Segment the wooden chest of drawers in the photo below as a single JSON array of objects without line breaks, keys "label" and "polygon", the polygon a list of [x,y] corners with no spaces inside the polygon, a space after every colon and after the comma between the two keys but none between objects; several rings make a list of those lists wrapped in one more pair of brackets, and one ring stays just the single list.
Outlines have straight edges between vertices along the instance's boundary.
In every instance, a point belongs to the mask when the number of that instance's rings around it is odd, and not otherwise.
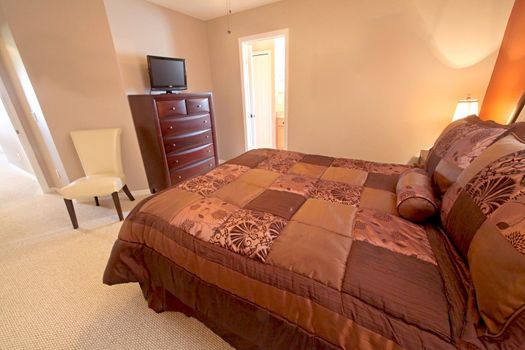
[{"label": "wooden chest of drawers", "polygon": [[146,95],[132,95],[128,96],[137,135],[148,180],[150,191],[154,193],[177,183],[206,172],[215,167],[218,163],[212,97],[211,93],[182,93],[178,94]]}]

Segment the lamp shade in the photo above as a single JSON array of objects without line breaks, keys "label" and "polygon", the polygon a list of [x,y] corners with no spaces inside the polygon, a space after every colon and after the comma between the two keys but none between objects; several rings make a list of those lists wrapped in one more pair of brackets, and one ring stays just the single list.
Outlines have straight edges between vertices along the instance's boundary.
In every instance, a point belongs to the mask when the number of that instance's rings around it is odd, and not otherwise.
[{"label": "lamp shade", "polygon": [[453,117],[453,121],[464,118],[470,115],[477,115],[479,106],[478,101],[477,99],[473,99],[469,97],[467,99],[461,100],[458,103]]}]

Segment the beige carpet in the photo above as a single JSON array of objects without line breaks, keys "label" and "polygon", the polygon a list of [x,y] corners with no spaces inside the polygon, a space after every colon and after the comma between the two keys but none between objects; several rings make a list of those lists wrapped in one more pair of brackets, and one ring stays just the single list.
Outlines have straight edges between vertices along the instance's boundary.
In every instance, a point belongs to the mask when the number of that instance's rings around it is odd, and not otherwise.
[{"label": "beige carpet", "polygon": [[[102,274],[110,251],[120,226],[110,198],[103,198],[98,208],[91,202],[75,203],[80,226],[80,230],[72,230],[62,199],[58,195],[39,194],[38,187],[32,178],[10,166],[0,156],[0,349],[232,349],[229,345],[196,320],[174,312],[157,314],[148,308],[137,284],[131,284],[109,287],[102,284]],[[127,213],[137,201],[130,202],[121,196],[123,208]]]}]

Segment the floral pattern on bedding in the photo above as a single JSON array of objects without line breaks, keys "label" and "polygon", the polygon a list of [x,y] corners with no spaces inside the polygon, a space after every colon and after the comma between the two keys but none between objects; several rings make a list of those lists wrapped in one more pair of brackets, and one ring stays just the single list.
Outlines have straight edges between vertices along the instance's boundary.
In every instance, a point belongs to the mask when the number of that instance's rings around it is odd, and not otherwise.
[{"label": "floral pattern on bedding", "polygon": [[[355,232],[350,234],[357,240],[365,241],[379,247],[434,263],[431,254],[427,251],[428,245],[423,228],[395,216],[395,188],[392,184],[400,173],[408,169],[406,165],[384,164],[365,161],[310,155],[289,151],[261,149],[248,152],[220,166],[204,175],[193,178],[179,185],[177,189],[199,194],[202,198],[185,206],[170,223],[201,240],[218,245],[238,254],[263,261],[271,250],[272,245],[289,221],[303,220],[304,224],[324,227],[320,221],[317,225],[309,220],[321,213],[312,213],[307,220],[296,214],[306,201],[311,199],[325,202],[318,207],[326,212],[314,220],[323,220],[327,217],[337,221],[337,213],[347,212],[340,205],[354,207],[360,214],[350,217]],[[220,196],[216,192],[227,184],[235,196]],[[260,181],[264,169],[267,175],[271,172],[276,176],[274,181]],[[294,164],[306,174],[297,174],[288,171]],[[320,178],[309,176],[312,168]],[[352,171],[344,172],[341,167]],[[334,222],[335,227],[342,224]],[[414,236],[409,235],[412,229]],[[246,183],[246,178],[252,179]],[[238,180],[239,186],[234,186]]]},{"label": "floral pattern on bedding", "polygon": [[193,178],[178,185],[178,187],[187,191],[197,193],[204,196],[208,196],[227,184],[233,181],[250,169],[249,167],[233,164],[225,164],[215,169],[204,175]]},{"label": "floral pattern on bedding", "polygon": [[242,209],[235,212],[221,227],[216,230],[209,241],[239,254],[264,261],[269,252],[274,239],[278,237],[282,230],[286,226],[287,221],[277,216],[267,213]]},{"label": "floral pattern on bedding", "polygon": [[[354,327],[366,327],[389,340],[403,335],[402,348],[416,348],[422,344],[431,348],[448,348],[440,346],[450,338],[448,306],[443,294],[442,279],[424,227],[403,220],[395,215],[395,185],[399,173],[408,167],[347,160],[343,163],[354,168],[340,169],[331,157],[270,150],[254,150],[228,161],[227,166],[238,165],[243,176],[213,176],[228,173],[223,164],[203,179],[191,181],[175,189],[169,189],[148,199],[147,210],[138,209],[132,213],[120,235],[123,244],[146,245],[154,252],[167,258],[151,262],[155,264],[167,262],[176,268],[167,272],[188,271],[186,282],[202,279],[205,286],[247,301],[252,311],[265,310],[284,319],[294,329],[305,329],[334,344],[334,349],[352,349],[360,346],[339,334],[352,334]],[[195,287],[184,283],[172,283],[186,295],[194,295]],[[233,178],[226,187],[213,192],[224,183]],[[177,214],[165,224],[171,210]],[[313,317],[320,321],[312,324]],[[291,164],[297,165],[291,172]],[[305,348],[299,345],[291,348]],[[267,309],[277,305],[277,309]]]},{"label": "floral pattern on bedding", "polygon": [[289,192],[298,194],[304,196],[306,196],[313,187],[317,179],[299,175],[283,175],[276,179],[269,189]]},{"label": "floral pattern on bedding", "polygon": [[425,229],[421,226],[393,215],[375,210],[360,209],[356,215],[353,232],[355,240],[361,241],[365,241],[376,246],[384,248],[394,252],[417,258],[435,265],[436,261],[428,240]]},{"label": "floral pattern on bedding", "polygon": [[179,227],[190,234],[204,241],[209,241],[212,237],[215,230],[233,213],[240,208],[216,198],[204,198],[186,207],[178,213],[172,221],[171,224]]},{"label": "floral pattern on bedding", "polygon": [[432,151],[443,158],[448,160],[455,164],[462,169],[466,168],[481,152],[493,143],[496,138],[502,134],[505,130],[504,128],[484,127],[476,122],[471,123],[464,123],[446,133],[440,140]]},{"label": "floral pattern on bedding", "polygon": [[292,166],[305,156],[301,153],[288,151],[277,151],[265,160],[258,164],[257,168],[276,172],[284,174],[288,172]]},{"label": "floral pattern on bedding", "polygon": [[380,173],[386,175],[399,175],[411,167],[407,166],[408,165],[394,164],[380,163],[368,161],[342,158],[336,158],[331,166],[337,167],[341,167],[345,168],[362,170],[367,172],[376,173]]},{"label": "floral pattern on bedding", "polygon": [[519,197],[525,196],[525,167],[523,160],[525,156],[525,150],[511,154],[496,161],[489,165],[473,178],[465,187],[466,192],[471,195],[475,204],[479,206],[483,213],[488,216],[503,204],[510,200],[515,200]]},{"label": "floral pattern on bedding", "polygon": [[312,198],[320,199],[336,203],[348,205],[358,206],[360,202],[362,187],[334,181],[322,180],[318,180],[311,188],[307,194]]}]

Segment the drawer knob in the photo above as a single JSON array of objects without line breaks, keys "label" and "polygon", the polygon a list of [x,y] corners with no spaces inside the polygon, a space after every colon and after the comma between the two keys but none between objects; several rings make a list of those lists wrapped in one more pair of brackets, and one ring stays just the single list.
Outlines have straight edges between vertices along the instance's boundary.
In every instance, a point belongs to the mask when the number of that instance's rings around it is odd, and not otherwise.
[{"label": "drawer knob", "polygon": [[175,163],[178,164],[179,162],[179,160],[175,160]]},{"label": "drawer knob", "polygon": [[173,126],[169,126],[168,129],[171,130],[173,129]]},{"label": "drawer knob", "polygon": [[209,153],[211,153],[211,150],[209,149],[206,151]]},{"label": "drawer knob", "polygon": [[203,123],[206,124],[207,122],[207,120],[204,120]]},{"label": "drawer knob", "polygon": [[199,104],[195,107],[200,108],[203,106]]},{"label": "drawer knob", "polygon": [[214,165],[211,163],[210,162],[209,167],[212,167]]},{"label": "drawer knob", "polygon": [[208,139],[209,139],[209,135],[206,135],[205,138]]},{"label": "drawer knob", "polygon": [[171,107],[170,109],[173,111],[177,110],[176,109],[176,107]]},{"label": "drawer knob", "polygon": [[182,175],[181,177],[179,174],[178,179],[182,179]]},{"label": "drawer knob", "polygon": [[175,147],[176,147],[176,143],[173,143],[172,146]]}]

